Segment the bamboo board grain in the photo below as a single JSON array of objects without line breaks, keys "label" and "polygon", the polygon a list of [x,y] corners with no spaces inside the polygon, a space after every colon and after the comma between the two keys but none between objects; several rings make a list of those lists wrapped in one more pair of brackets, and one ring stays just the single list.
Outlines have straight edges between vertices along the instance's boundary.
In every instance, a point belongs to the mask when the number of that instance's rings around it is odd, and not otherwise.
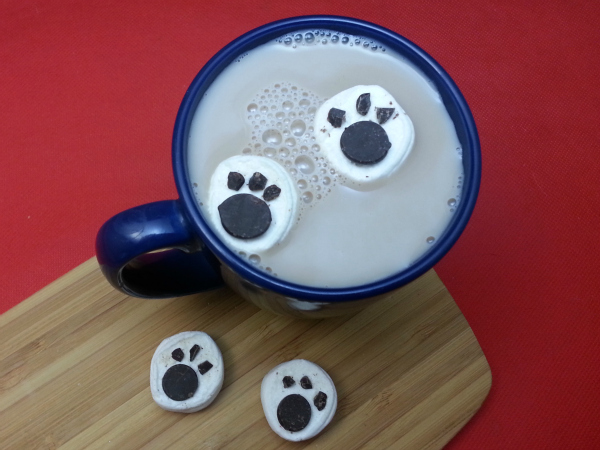
[{"label": "bamboo board grain", "polygon": [[[120,448],[301,448],[442,448],[480,407],[491,387],[491,372],[484,355],[464,317],[433,270],[385,300],[351,316],[313,321],[282,317],[257,309],[226,288],[178,299],[146,300],[129,297],[112,289],[99,272],[96,260],[92,258],[0,317],[0,440],[3,448]],[[185,330],[202,330],[210,334],[222,349],[225,366],[224,387],[214,403],[203,411],[187,415],[164,411],[152,401],[149,386],[149,364],[155,348],[166,337]],[[310,359],[323,367],[333,379],[338,391],[338,410],[331,424],[317,438],[301,443],[285,442],[269,429],[260,404],[260,383],[264,375],[278,363],[295,358]]]}]

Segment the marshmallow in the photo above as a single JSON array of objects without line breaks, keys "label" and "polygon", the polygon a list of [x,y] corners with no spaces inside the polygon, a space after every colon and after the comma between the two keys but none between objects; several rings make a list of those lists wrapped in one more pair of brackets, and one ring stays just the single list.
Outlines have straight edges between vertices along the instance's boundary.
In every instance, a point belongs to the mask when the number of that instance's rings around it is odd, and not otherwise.
[{"label": "marshmallow", "polygon": [[206,333],[198,331],[180,333],[163,340],[156,350],[152,359],[150,375],[150,384],[152,396],[155,402],[162,408],[169,411],[189,413],[198,411],[207,407],[217,396],[222,386],[224,377],[224,366],[221,353],[215,342]]},{"label": "marshmallow", "polygon": [[[294,223],[298,206],[299,195],[292,179],[285,169],[278,163],[266,157],[253,155],[237,155],[220,162],[211,179],[207,202],[209,219],[222,241],[232,248],[249,253],[257,253],[267,250],[282,241],[288,234]],[[248,185],[249,181],[256,172],[265,176],[267,180],[266,186],[276,185],[281,191],[278,197],[266,202],[270,210],[272,219],[270,225],[264,234],[250,239],[243,239],[234,237],[225,230],[219,214],[219,206],[226,200],[236,194],[251,194],[262,200],[264,191],[251,191]],[[238,191],[228,188],[228,177],[230,172],[240,173],[246,181]]]},{"label": "marshmallow", "polygon": [[322,431],[331,421],[336,411],[337,405],[337,393],[333,382],[329,376],[321,367],[307,360],[298,359],[283,363],[275,367],[264,377],[261,387],[261,400],[266,419],[273,431],[283,438],[292,441],[300,441],[310,439]]},{"label": "marshmallow", "polygon": [[[324,103],[318,110],[315,117],[315,133],[322,152],[329,161],[331,166],[350,183],[371,183],[387,177],[397,170],[411,151],[414,141],[414,128],[411,120],[399,104],[386,90],[379,86],[367,86],[359,85],[338,93]],[[341,148],[341,141],[344,131],[349,127],[360,121],[370,121],[378,125],[382,121],[381,125],[391,145],[384,158],[374,164],[361,164],[354,162],[345,155]],[[370,94],[370,106],[364,116],[357,110],[357,101],[361,95],[366,93]],[[340,113],[336,110],[341,110],[345,112],[345,116],[339,127],[335,127],[331,122],[338,126]],[[389,119],[384,119],[387,111],[382,108],[395,108]],[[336,109],[332,112],[333,117],[329,116],[332,107]],[[361,102],[360,109],[365,108],[364,102]]]}]

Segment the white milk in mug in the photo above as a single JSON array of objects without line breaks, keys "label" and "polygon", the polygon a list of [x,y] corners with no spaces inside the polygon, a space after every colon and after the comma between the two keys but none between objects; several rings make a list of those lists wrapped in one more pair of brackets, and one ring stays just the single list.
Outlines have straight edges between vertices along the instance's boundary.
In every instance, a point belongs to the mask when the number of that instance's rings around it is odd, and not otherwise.
[{"label": "white milk in mug", "polygon": [[[283,240],[268,250],[252,253],[236,247],[235,242],[226,244],[241,257],[274,276],[292,283],[323,288],[341,288],[361,285],[387,277],[407,268],[435,245],[449,223],[460,200],[463,175],[461,148],[454,126],[435,87],[413,66],[400,56],[371,40],[336,32],[310,30],[287,35],[256,48],[234,62],[222,72],[207,90],[194,116],[189,137],[188,156],[189,174],[200,209],[209,224],[217,214],[206,210],[211,177],[220,163],[234,155],[256,155],[279,163],[291,177],[299,203],[292,228]],[[414,145],[411,152],[395,172],[380,182],[366,185],[348,182],[329,162],[319,146],[314,122],[315,114],[323,102],[341,92],[358,85],[377,85],[389,92],[409,116],[414,126]]]}]

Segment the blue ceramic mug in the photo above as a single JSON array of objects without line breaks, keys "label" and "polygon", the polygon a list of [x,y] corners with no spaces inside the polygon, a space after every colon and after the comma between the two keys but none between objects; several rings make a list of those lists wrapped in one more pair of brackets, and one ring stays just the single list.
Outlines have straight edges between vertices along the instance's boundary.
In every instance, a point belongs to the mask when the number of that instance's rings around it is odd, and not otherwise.
[{"label": "blue ceramic mug", "polygon": [[[97,258],[105,276],[113,286],[129,295],[147,298],[175,297],[196,293],[226,284],[246,299],[262,308],[278,313],[309,317],[326,317],[355,310],[387,295],[425,273],[445,255],[463,231],[472,213],[478,193],[481,173],[481,157],[477,130],[469,107],[455,84],[443,68],[421,49],[400,35],[379,26],[352,18],[329,16],[304,16],[273,22],[246,33],[219,51],[200,71],[185,94],[175,121],[172,151],[174,173],[179,199],[162,201],[139,206],[120,213],[108,220],[99,231],[96,242]],[[193,115],[206,90],[228,65],[254,48],[290,33],[309,29],[324,29],[375,40],[404,57],[421,71],[435,85],[454,124],[462,149],[464,176],[461,200],[446,230],[433,247],[411,266],[386,278],[364,285],[332,289],[298,285],[273,276],[257,268],[224,245],[206,221],[197,205],[187,169],[188,138]]]}]

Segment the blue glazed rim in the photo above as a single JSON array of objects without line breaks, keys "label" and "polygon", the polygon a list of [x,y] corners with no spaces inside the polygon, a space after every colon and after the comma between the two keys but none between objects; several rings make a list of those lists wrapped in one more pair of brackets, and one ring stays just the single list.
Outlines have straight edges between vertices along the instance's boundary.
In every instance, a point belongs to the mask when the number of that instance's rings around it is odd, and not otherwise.
[{"label": "blue glazed rim", "polygon": [[[481,151],[476,126],[471,112],[463,96],[454,82],[442,67],[422,49],[399,34],[369,22],[347,17],[319,15],[294,17],[270,23],[250,31],[234,40],[213,56],[194,78],[183,99],[175,121],[173,140],[173,167],[175,180],[180,199],[192,226],[207,248],[215,254],[219,260],[248,281],[286,296],[310,301],[325,302],[339,302],[362,299],[387,293],[416,279],[435,265],[450,249],[461,235],[471,216],[478,194],[481,176]],[[373,39],[402,55],[424,73],[436,86],[448,111],[454,122],[458,137],[463,149],[464,180],[460,203],[449,225],[434,247],[408,268],[389,277],[368,284],[344,288],[319,288],[294,284],[271,276],[241,259],[221,242],[203,218],[196,203],[186,166],[186,159],[190,126],[194,112],[205,91],[220,72],[241,55],[258,46],[292,32],[312,29],[325,29]]]}]

